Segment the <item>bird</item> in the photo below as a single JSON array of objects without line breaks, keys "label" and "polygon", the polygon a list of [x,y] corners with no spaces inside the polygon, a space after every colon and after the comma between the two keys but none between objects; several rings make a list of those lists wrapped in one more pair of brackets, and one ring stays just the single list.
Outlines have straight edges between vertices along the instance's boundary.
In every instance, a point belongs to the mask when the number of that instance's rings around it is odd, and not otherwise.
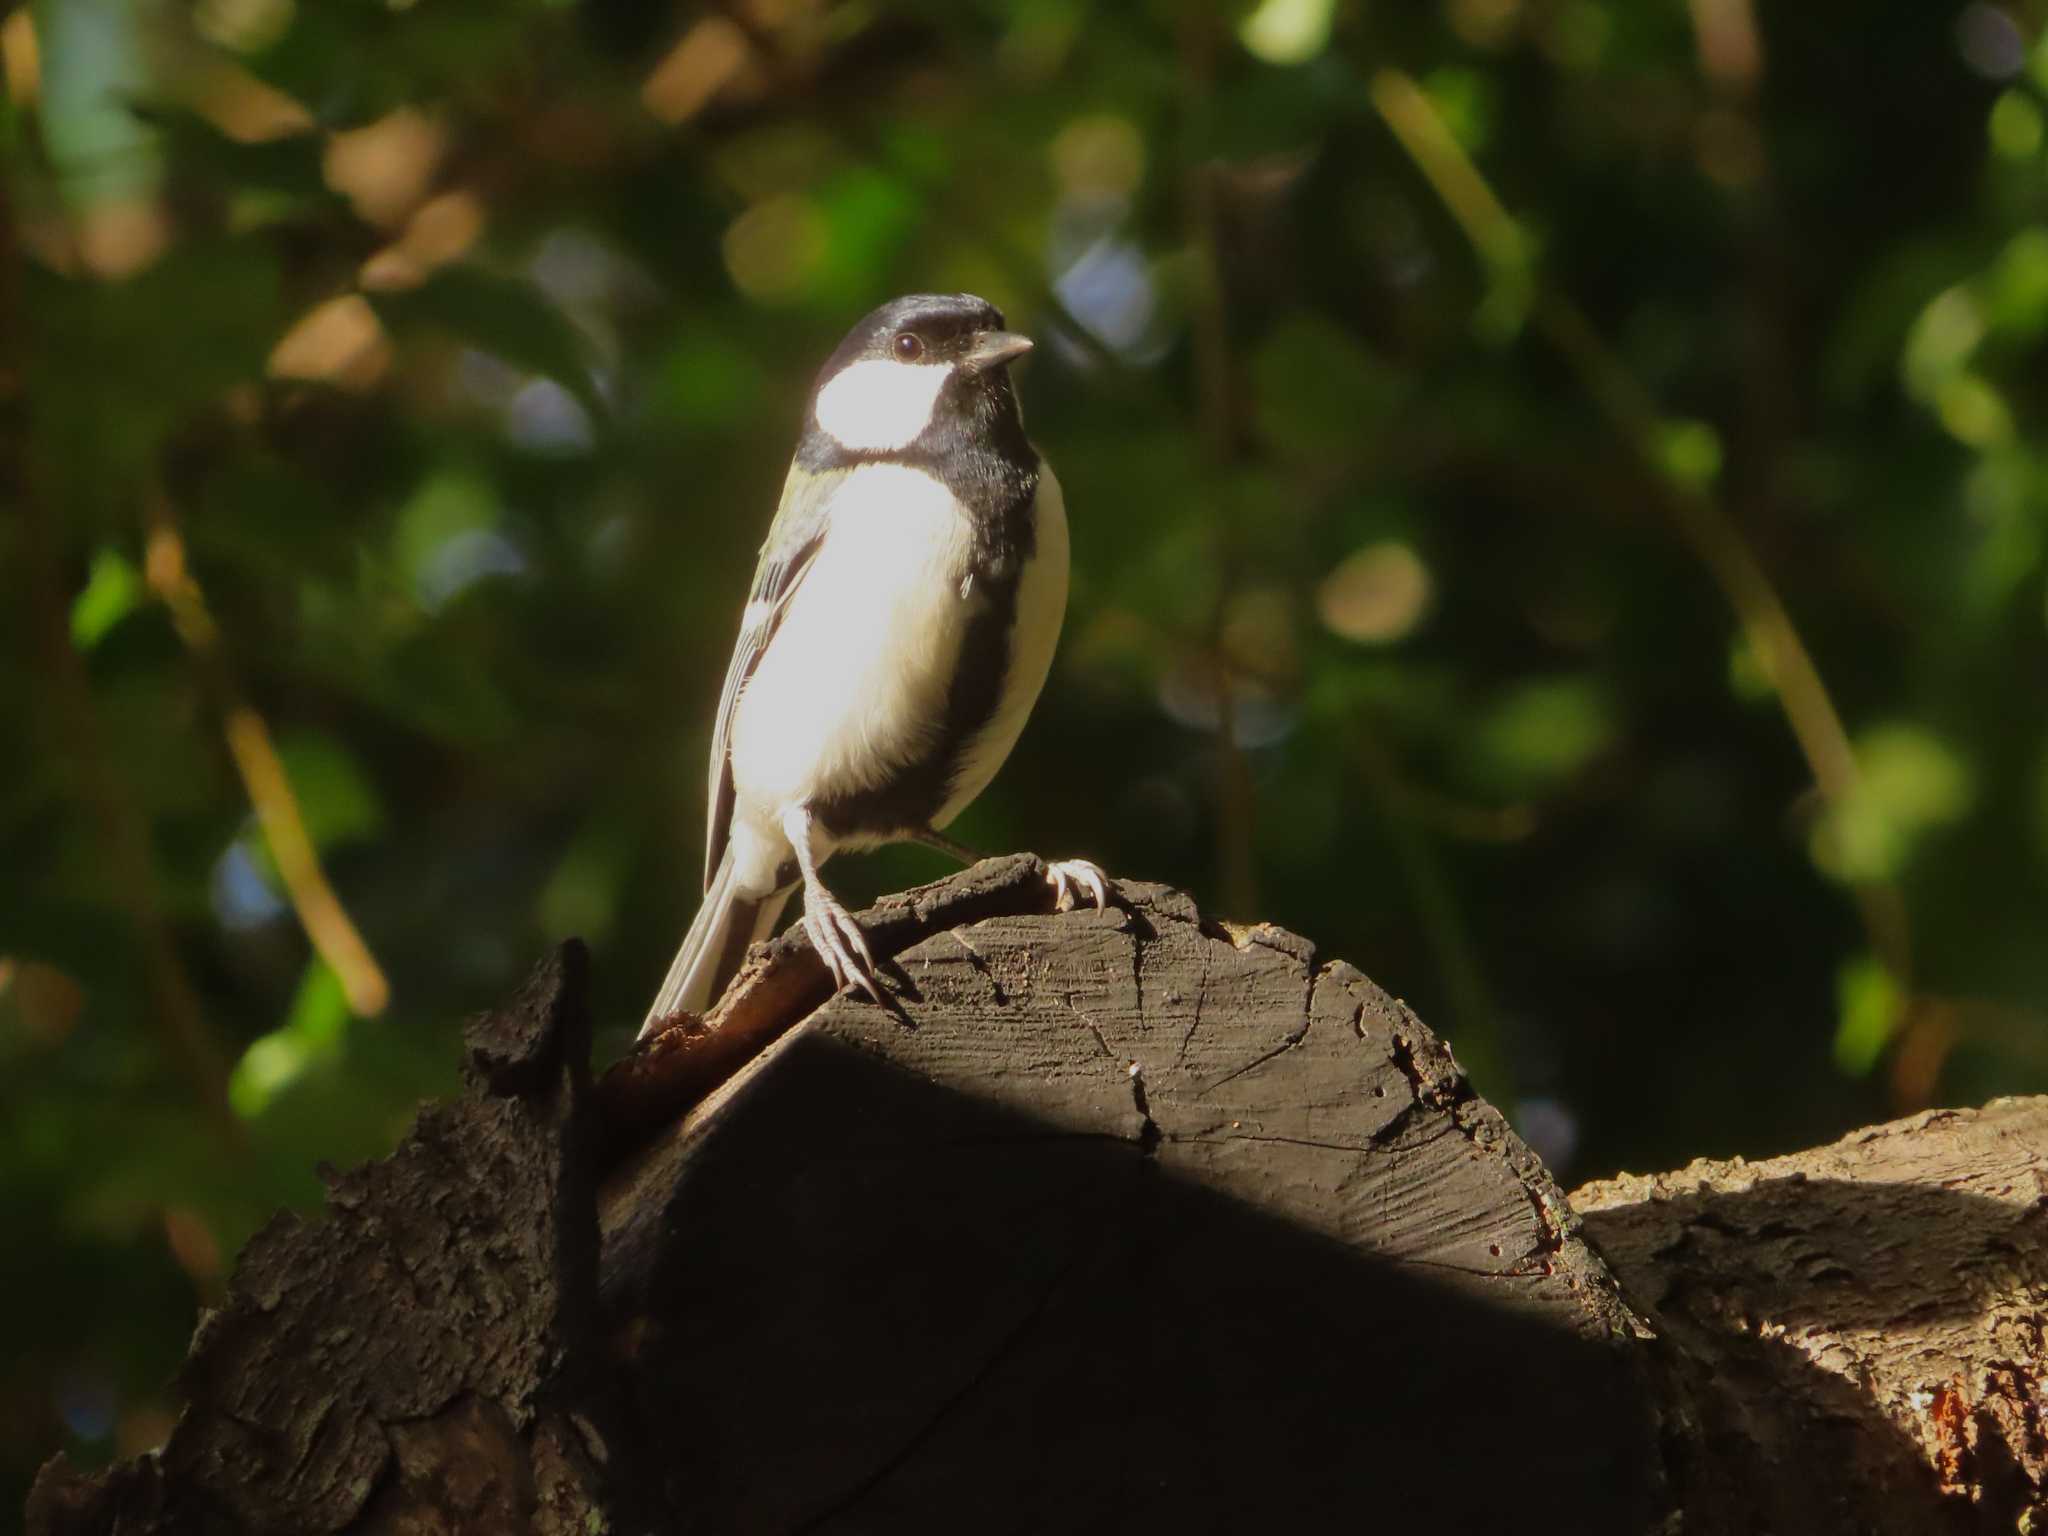
[{"label": "bird", "polygon": [[[989,784],[1017,741],[1049,673],[1068,598],[1069,534],[1060,483],[1025,433],[1009,366],[1033,348],[986,299],[962,293],[905,295],[879,306],[854,325],[817,374],[779,504],[759,557],[711,736],[703,900],[639,1031],[643,1041],[683,1013],[704,1013],[801,887],[803,927],[835,983],[885,1001],[863,933],[819,875],[833,854],[911,840],[971,863],[977,855],[943,831]],[[1103,909],[1109,885],[1098,865],[1072,858],[1047,865],[1057,909],[1071,909],[1078,888]]]}]

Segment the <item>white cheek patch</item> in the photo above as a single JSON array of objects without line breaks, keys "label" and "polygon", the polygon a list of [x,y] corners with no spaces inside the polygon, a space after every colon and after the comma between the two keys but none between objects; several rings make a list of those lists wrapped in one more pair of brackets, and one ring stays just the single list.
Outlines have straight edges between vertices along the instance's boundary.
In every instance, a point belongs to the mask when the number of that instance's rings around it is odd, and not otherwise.
[{"label": "white cheek patch", "polygon": [[868,359],[848,365],[819,392],[815,408],[818,425],[845,448],[859,452],[887,452],[905,447],[915,440],[930,422],[937,397],[954,372],[951,366],[900,363],[881,359]]}]

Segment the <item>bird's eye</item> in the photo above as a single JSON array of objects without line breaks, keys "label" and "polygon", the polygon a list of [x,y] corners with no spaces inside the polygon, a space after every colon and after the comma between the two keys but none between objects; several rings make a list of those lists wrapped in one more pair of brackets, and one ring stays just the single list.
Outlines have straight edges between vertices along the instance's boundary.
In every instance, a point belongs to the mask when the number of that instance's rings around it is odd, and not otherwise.
[{"label": "bird's eye", "polygon": [[899,361],[914,362],[921,358],[925,349],[922,340],[911,332],[906,331],[897,333],[893,342],[894,355]]}]

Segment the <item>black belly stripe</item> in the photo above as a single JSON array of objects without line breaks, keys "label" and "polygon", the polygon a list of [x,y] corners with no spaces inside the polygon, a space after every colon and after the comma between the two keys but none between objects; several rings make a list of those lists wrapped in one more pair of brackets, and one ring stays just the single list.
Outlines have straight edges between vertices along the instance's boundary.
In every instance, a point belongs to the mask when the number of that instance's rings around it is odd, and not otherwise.
[{"label": "black belly stripe", "polygon": [[990,724],[1001,702],[1013,651],[1018,572],[1001,584],[976,582],[985,595],[969,619],[947,697],[944,718],[933,737],[931,748],[880,786],[814,803],[813,811],[833,836],[898,834],[925,829],[950,797],[968,748]]}]

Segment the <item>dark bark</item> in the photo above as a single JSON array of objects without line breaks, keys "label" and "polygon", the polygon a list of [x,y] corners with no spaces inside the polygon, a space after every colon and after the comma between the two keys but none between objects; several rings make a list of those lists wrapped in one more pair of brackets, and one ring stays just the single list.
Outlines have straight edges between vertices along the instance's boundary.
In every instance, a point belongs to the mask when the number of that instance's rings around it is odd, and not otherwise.
[{"label": "dark bark", "polygon": [[863,919],[894,974],[898,1010],[827,996],[823,970],[796,937],[768,946],[708,1022],[688,1022],[590,1087],[580,951],[566,949],[514,1005],[472,1026],[465,1100],[429,1111],[395,1157],[336,1181],[326,1223],[277,1222],[244,1253],[226,1309],[202,1325],[181,1383],[189,1406],[163,1456],[83,1479],[53,1462],[30,1500],[31,1531],[695,1531],[1541,1529],[1708,1532],[2013,1529],[2038,1500],[2043,1104],[1892,1126],[1804,1158],[1591,1187],[1574,1207],[1419,1020],[1352,969],[1280,930],[1207,924],[1178,892],[1127,883],[1120,911],[1049,915],[1040,864],[1019,857],[891,901]]},{"label": "dark bark", "polygon": [[1699,1162],[1671,1175],[1618,1177],[1577,1190],[1571,1201],[1628,1295],[1647,1311],[1689,1384],[1698,1409],[1699,1452],[1719,1474],[1699,1490],[1693,1514],[1712,1508],[1716,1529],[1797,1532],[2039,1531],[2048,1527],[2043,1335],[2048,1297],[2048,1099],[2000,1099],[1978,1112],[1939,1110],[1854,1133],[1837,1144],[1763,1162]]},{"label": "dark bark", "polygon": [[428,1107],[393,1156],[331,1179],[324,1222],[279,1216],[240,1254],[226,1307],[202,1318],[177,1385],[187,1406],[164,1452],[80,1480],[59,1459],[43,1470],[27,1506],[31,1532],[321,1532],[586,1531],[585,1514],[632,1490],[607,1485],[611,1415],[603,1388],[596,1307],[595,1172],[589,1156],[588,1034],[583,949],[571,944],[540,969],[510,1005],[470,1026],[462,1101]]}]

